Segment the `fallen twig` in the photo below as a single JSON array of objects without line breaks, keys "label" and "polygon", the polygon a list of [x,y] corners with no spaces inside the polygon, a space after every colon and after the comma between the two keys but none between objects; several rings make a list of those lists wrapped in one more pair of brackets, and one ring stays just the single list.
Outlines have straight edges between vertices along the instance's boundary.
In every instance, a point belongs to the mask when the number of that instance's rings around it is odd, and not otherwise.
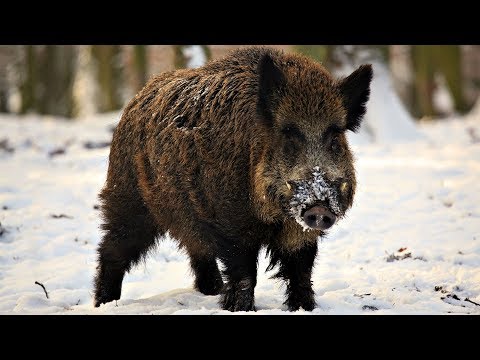
[{"label": "fallen twig", "polygon": [[51,158],[55,156],[62,155],[66,153],[66,149],[64,148],[58,147],[60,148],[56,148],[50,151],[49,150],[48,156]]},{"label": "fallen twig", "polygon": [[[480,306],[480,304],[473,301],[468,298],[464,298],[463,300],[459,298],[456,294],[447,294],[446,297],[441,297],[441,301],[442,299],[443,301],[449,303],[449,302],[444,300],[451,298],[458,301],[463,301],[471,303],[477,306]],[[460,304],[460,306],[465,307],[465,305]],[[456,305],[451,303],[450,303],[452,305]]]},{"label": "fallen twig", "polygon": [[51,214],[50,217],[53,218],[57,219],[62,218],[63,218],[74,219],[72,218],[74,217],[63,214]]},{"label": "fallen twig", "polygon": [[92,141],[88,141],[83,144],[83,146],[87,149],[96,149],[108,147],[112,144],[111,143],[110,141],[100,141],[96,142]]},{"label": "fallen twig", "polygon": [[480,306],[480,304],[473,301],[468,298],[467,299],[466,297],[464,301],[469,302],[477,306]]},{"label": "fallen twig", "polygon": [[[451,296],[453,299],[461,301],[461,300],[456,294],[452,294]],[[448,294],[447,297],[449,296]]]},{"label": "fallen twig", "polygon": [[391,262],[399,260],[403,260],[409,258],[411,258],[411,252],[407,253],[406,253],[400,256],[401,255],[396,255],[392,253],[393,254],[388,254],[388,255],[386,259],[387,262]]},{"label": "fallen twig", "polygon": [[35,281],[35,285],[36,284],[42,287],[45,293],[47,299],[49,299],[48,293],[45,288],[45,286],[41,283],[40,283],[37,281]]},{"label": "fallen twig", "polygon": [[369,296],[372,294],[370,293],[366,293],[364,294],[354,294],[355,297],[358,297],[363,298],[365,296]]},{"label": "fallen twig", "polygon": [[[386,251],[385,252],[388,256],[385,258],[387,262],[392,262],[400,260],[404,260],[410,258],[414,260],[428,261],[422,256],[420,256],[412,257],[412,252],[406,252],[401,255],[395,255],[394,253],[390,254]],[[406,248],[401,248],[396,252],[400,253],[404,252],[407,248],[405,247]]]}]

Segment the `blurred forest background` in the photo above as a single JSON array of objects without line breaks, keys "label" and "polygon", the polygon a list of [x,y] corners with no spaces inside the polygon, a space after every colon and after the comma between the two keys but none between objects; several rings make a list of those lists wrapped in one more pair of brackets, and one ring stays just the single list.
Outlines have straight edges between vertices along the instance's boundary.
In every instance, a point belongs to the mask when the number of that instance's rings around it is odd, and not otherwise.
[{"label": "blurred forest background", "polygon": [[[0,46],[0,112],[18,114],[32,113],[61,116],[68,120],[99,113],[120,110],[138,92],[152,75],[178,68],[200,66],[205,60],[220,57],[237,46],[225,45],[194,46],[170,45],[28,45],[24,46]],[[363,53],[361,60],[367,62],[373,59],[383,62],[389,69],[395,90],[413,118],[427,120],[455,114],[462,114],[470,110],[476,101],[480,92],[480,46],[441,45],[341,46],[326,46],[314,45],[290,46],[274,46],[287,51],[297,51],[308,55],[324,64],[333,73],[347,62],[355,63],[354,59]]]}]

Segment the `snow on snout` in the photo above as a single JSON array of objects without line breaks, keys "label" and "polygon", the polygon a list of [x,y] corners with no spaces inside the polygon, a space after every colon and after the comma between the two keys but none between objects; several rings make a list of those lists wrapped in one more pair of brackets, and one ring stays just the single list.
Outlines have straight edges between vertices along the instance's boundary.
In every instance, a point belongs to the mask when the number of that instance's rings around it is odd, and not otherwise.
[{"label": "snow on snout", "polygon": [[324,174],[320,172],[320,168],[318,166],[314,168],[312,173],[313,177],[309,180],[299,181],[295,182],[295,192],[291,201],[290,202],[290,212],[294,218],[302,227],[304,231],[310,229],[303,220],[302,215],[303,210],[317,201],[323,201],[328,200],[330,209],[337,215],[341,215],[341,209],[338,200],[338,194],[336,190],[328,184],[325,179]]}]

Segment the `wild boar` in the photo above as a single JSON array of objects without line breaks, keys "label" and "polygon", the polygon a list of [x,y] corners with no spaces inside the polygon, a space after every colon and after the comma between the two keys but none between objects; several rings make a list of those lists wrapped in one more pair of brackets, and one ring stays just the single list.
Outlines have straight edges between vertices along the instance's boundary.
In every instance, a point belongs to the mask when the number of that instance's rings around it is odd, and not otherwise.
[{"label": "wild boar", "polygon": [[[269,269],[279,268],[277,276],[286,281],[286,306],[293,311],[299,309],[312,310],[315,306],[311,277],[318,241],[334,223],[343,217],[352,204],[356,187],[354,163],[345,132],[358,130],[366,110],[372,76],[372,65],[363,65],[346,78],[334,79],[322,65],[302,55],[285,53],[266,47],[249,47],[233,51],[224,58],[210,62],[199,68],[172,71],[153,77],[127,106],[113,135],[106,184],[100,194],[104,234],[98,248],[98,265],[95,280],[95,307],[120,298],[124,274],[137,264],[167,231],[188,254],[195,277],[194,288],[206,295],[220,295],[221,308],[232,311],[254,311],[254,289],[256,285],[258,252],[265,246],[271,259]],[[217,258],[225,269],[219,272]]]}]

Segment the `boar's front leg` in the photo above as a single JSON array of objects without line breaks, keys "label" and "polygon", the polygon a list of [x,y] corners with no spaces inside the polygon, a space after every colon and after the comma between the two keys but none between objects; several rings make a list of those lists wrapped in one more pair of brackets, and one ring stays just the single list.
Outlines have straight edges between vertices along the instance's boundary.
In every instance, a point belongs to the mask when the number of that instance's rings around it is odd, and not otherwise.
[{"label": "boar's front leg", "polygon": [[311,278],[313,265],[317,252],[317,243],[313,242],[297,250],[287,250],[278,248],[270,249],[271,257],[271,262],[268,269],[272,269],[278,262],[279,270],[275,277],[284,279],[287,285],[286,294],[286,299],[285,303],[290,311],[297,311],[300,307],[305,310],[310,311],[314,309],[316,305],[313,292]]},{"label": "boar's front leg", "polygon": [[259,250],[259,246],[254,245],[250,247],[238,244],[226,247],[222,249],[219,257],[225,267],[224,274],[227,281],[220,300],[221,305],[224,310],[235,311],[255,311],[254,302],[254,290],[257,280],[257,262]]}]

